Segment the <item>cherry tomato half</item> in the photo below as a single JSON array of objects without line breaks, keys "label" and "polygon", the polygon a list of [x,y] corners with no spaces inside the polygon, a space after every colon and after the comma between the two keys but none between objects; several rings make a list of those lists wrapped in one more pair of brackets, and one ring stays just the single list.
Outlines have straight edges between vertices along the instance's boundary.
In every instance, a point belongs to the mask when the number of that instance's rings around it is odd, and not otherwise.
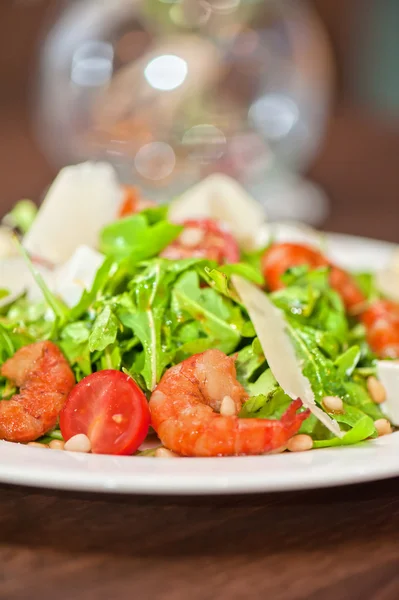
[{"label": "cherry tomato half", "polygon": [[238,262],[240,258],[240,254],[238,244],[232,235],[219,223],[211,219],[194,219],[192,220],[187,220],[182,223],[184,230],[177,239],[173,242],[162,252],[161,256],[169,259],[176,260],[193,257],[206,258],[217,262],[221,264]]},{"label": "cherry tomato half", "polygon": [[82,433],[87,435],[90,439],[93,453],[100,454],[129,455],[135,452],[142,443],[147,435],[150,423],[150,414],[147,400],[143,392],[131,378],[120,371],[112,370],[103,370],[90,375],[83,379],[73,388],[60,415],[60,428],[63,436],[66,441],[75,435]]}]

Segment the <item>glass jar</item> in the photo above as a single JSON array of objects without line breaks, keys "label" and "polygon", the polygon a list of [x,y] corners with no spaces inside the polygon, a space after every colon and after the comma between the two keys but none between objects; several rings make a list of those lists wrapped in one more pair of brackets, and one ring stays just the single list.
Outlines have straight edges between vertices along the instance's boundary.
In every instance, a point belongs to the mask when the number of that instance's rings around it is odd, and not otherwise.
[{"label": "glass jar", "polygon": [[[210,173],[225,172],[238,180],[267,205],[267,184],[292,180],[292,173],[303,171],[312,160],[322,137],[327,116],[332,72],[329,48],[320,24],[305,2],[292,0],[87,0],[77,0],[64,4],[46,39],[42,55],[38,110],[38,133],[46,153],[56,166],[89,159],[105,159],[113,164],[124,182],[138,184],[147,196],[161,201],[171,197]],[[284,212],[297,217],[301,200],[291,207],[286,194]],[[275,211],[281,203],[273,199]]]}]

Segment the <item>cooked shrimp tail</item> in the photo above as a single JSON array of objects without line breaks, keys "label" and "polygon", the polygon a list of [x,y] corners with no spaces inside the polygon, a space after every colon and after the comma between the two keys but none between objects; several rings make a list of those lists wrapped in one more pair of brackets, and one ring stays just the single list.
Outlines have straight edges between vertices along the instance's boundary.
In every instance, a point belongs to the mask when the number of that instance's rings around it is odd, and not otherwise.
[{"label": "cooked shrimp tail", "polygon": [[49,341],[35,343],[22,348],[16,352],[14,356],[4,363],[1,369],[1,375],[9,379],[19,388],[19,392],[9,400],[0,400],[0,439],[15,442],[29,442],[37,439],[49,431],[56,425],[58,417],[68,395],[75,383],[74,375],[67,361],[58,347]]}]

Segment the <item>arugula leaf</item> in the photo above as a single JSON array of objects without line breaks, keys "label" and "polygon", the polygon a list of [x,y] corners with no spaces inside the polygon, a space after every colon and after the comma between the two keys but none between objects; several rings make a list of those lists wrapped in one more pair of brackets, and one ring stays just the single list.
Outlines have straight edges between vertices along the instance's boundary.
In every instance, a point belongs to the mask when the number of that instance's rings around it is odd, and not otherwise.
[{"label": "arugula leaf", "polygon": [[[314,448],[356,444],[368,438],[375,437],[376,432],[373,420],[360,409],[344,403],[344,413],[333,416],[341,425],[347,426],[348,430],[342,438],[333,437],[331,433],[312,415],[304,421],[299,433],[306,433],[312,437]],[[245,402],[239,414],[239,418],[253,418],[280,419],[292,401],[282,390],[268,370],[261,377],[264,383],[264,393],[252,396]]]},{"label": "arugula leaf", "polygon": [[308,324],[312,327],[322,330],[329,333],[335,337],[342,346],[347,342],[348,332],[348,324],[345,312],[345,308],[341,299],[337,293],[333,290],[327,290],[321,297],[317,304]]},{"label": "arugula leaf", "polygon": [[179,278],[172,291],[172,310],[182,319],[189,317],[200,323],[202,332],[213,341],[213,346],[228,354],[234,351],[240,339],[240,322],[237,327],[238,313],[231,304],[211,288],[200,289],[199,284],[199,278],[197,273],[193,271],[188,271]]},{"label": "arugula leaf", "polygon": [[358,285],[366,298],[368,302],[372,302],[380,298],[381,296],[376,286],[375,282],[375,278],[373,274],[369,273],[359,273],[353,275]]},{"label": "arugula leaf", "polygon": [[52,335],[54,328],[54,322],[46,319],[46,315],[47,307],[43,304],[36,304],[30,305],[26,298],[22,298],[11,305],[6,317],[0,318],[0,325],[7,334],[13,345],[14,352],[24,346],[34,342],[49,339]]},{"label": "arugula leaf", "polygon": [[251,266],[244,263],[237,263],[214,267],[213,268],[209,265],[204,267],[204,270],[200,274],[205,281],[215,290],[239,305],[242,306],[241,302],[233,286],[230,286],[230,277],[235,274],[239,275],[258,285],[263,285],[264,281],[263,276]]},{"label": "arugula leaf", "polygon": [[334,415],[335,419],[341,424],[348,425],[350,428],[342,438],[333,437],[328,439],[322,439],[314,440],[313,447],[318,448],[356,444],[364,440],[371,438],[376,437],[376,431],[373,420],[356,407],[350,406],[344,403],[344,413],[340,414]]},{"label": "arugula leaf", "polygon": [[80,344],[88,341],[90,334],[88,323],[81,321],[77,321],[69,324],[62,330],[61,337],[63,339],[69,339],[75,343]]},{"label": "arugula leaf", "polygon": [[338,375],[343,378],[349,378],[353,373],[359,361],[361,356],[361,352],[360,347],[355,345],[351,347],[343,353],[336,358],[334,364],[337,369]]},{"label": "arugula leaf", "polygon": [[61,331],[60,341],[58,342],[61,349],[74,370],[77,382],[83,377],[88,375],[92,372],[92,368],[89,347],[90,323],[86,323],[82,321],[69,324]]},{"label": "arugula leaf", "polygon": [[265,395],[268,397],[272,394],[276,393],[280,387],[275,378],[270,368],[268,368],[260,375],[256,381],[248,385],[248,390],[252,397],[253,396]]},{"label": "arugula leaf", "polygon": [[69,315],[69,321],[74,321],[80,319],[85,312],[90,308],[97,298],[99,294],[103,291],[108,281],[110,281],[114,276],[117,269],[117,266],[112,258],[106,258],[103,263],[99,268],[97,272],[90,290],[84,290],[82,295],[77,305],[70,310]]},{"label": "arugula leaf", "polygon": [[292,399],[284,393],[278,385],[267,394],[260,394],[249,398],[244,404],[238,416],[242,418],[276,419],[280,419],[292,402]]},{"label": "arugula leaf", "polygon": [[231,299],[240,304],[239,298],[234,289],[229,287],[229,279],[227,275],[216,268],[211,268],[206,266],[203,272],[199,273],[209,286],[213,288],[213,289],[227,298]]},{"label": "arugula leaf", "polygon": [[252,252],[242,252],[242,261],[254,268],[263,277],[261,264],[263,256],[268,246],[266,246]]},{"label": "arugula leaf", "polygon": [[117,336],[119,325],[118,320],[109,306],[106,306],[96,319],[89,337],[89,348],[90,352],[105,350],[109,345],[114,343]]},{"label": "arugula leaf", "polygon": [[75,373],[76,380],[79,381],[84,377],[92,373],[92,365],[90,356],[90,352],[88,347],[88,343],[77,343],[69,338],[59,340],[59,346],[73,369]]},{"label": "arugula leaf", "polygon": [[170,207],[166,204],[156,206],[147,208],[141,211],[140,214],[145,217],[149,225],[155,224],[161,221],[167,220],[169,208]]},{"label": "arugula leaf", "polygon": [[220,272],[223,273],[229,277],[232,275],[238,275],[258,285],[264,285],[264,279],[261,273],[256,269],[250,265],[245,263],[240,262],[238,263],[221,265],[216,269]]},{"label": "arugula leaf", "polygon": [[336,357],[342,345],[347,344],[348,332],[348,326],[344,306],[340,297],[329,285],[329,269],[325,268],[309,271],[308,266],[298,266],[288,270],[284,276],[284,281],[289,286],[272,294],[271,298],[278,307],[284,310],[286,314],[301,324],[323,332],[320,338],[320,348],[332,357]]},{"label": "arugula leaf", "polygon": [[341,378],[338,374],[333,362],[322,353],[319,348],[316,339],[315,332],[312,328],[300,326],[292,319],[287,319],[287,331],[293,342],[298,358],[302,361],[304,374],[309,380],[317,402],[320,404],[324,396],[334,396],[345,397],[345,389]]},{"label": "arugula leaf", "polygon": [[287,286],[304,287],[309,287],[320,292],[326,292],[329,288],[329,279],[330,267],[324,267],[313,269],[309,269],[308,265],[299,265],[287,269],[282,278],[283,283]]},{"label": "arugula leaf", "polygon": [[19,249],[33,277],[41,291],[48,306],[52,311],[56,319],[62,324],[67,321],[69,310],[67,306],[51,292],[41,275],[35,268],[26,251],[17,239],[15,238]]},{"label": "arugula leaf", "polygon": [[[251,344],[243,348],[237,353],[235,362],[237,377],[238,381],[245,387],[254,379],[259,371],[266,363],[262,348],[258,339],[256,337]],[[255,391],[253,395],[256,395]]]},{"label": "arugula leaf", "polygon": [[284,393],[274,377],[270,369],[266,369],[260,376],[255,383],[247,385],[248,390],[251,395],[249,399],[244,403],[238,416],[242,418],[280,419],[292,401],[290,397]]},{"label": "arugula leaf", "polygon": [[116,344],[114,344],[106,347],[104,351],[99,358],[99,370],[111,369],[120,370],[122,362],[122,356],[120,347]]},{"label": "arugula leaf", "polygon": [[42,321],[45,316],[47,308],[46,304],[42,302],[31,304],[26,297],[22,297],[12,304],[9,308],[7,314],[7,321],[10,322],[29,324],[35,322]]},{"label": "arugula leaf", "polygon": [[8,332],[5,327],[0,325],[0,360],[2,364],[4,362],[14,354],[15,350],[10,336]]},{"label": "arugula leaf", "polygon": [[140,213],[112,223],[104,228],[100,235],[100,250],[105,254],[120,258],[131,256],[138,262],[156,256],[167,246],[176,239],[184,227],[164,221],[157,221],[154,225],[149,225],[145,214]]},{"label": "arugula leaf", "polygon": [[167,261],[156,260],[152,262],[144,271],[134,279],[133,287],[134,301],[135,306],[134,311],[130,312],[119,311],[118,316],[124,326],[130,328],[141,343],[143,347],[142,365],[139,369],[148,390],[152,391],[160,379],[166,366],[170,363],[170,350],[164,345],[163,326],[166,307],[168,303],[169,293],[164,281],[167,274]]},{"label": "arugula leaf", "polygon": [[348,381],[343,384],[346,392],[346,402],[351,406],[360,409],[374,421],[384,417],[384,416],[379,406],[372,401],[365,387],[360,384],[353,381]]}]

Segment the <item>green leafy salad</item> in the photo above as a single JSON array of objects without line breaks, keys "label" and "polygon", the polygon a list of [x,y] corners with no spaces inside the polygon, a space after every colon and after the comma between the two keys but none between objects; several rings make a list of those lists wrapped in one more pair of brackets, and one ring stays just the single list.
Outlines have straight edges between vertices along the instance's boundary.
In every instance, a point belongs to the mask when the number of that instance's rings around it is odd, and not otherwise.
[{"label": "green leafy salad", "polygon": [[[98,373],[118,371],[148,402],[168,369],[213,348],[234,359],[237,380],[247,394],[235,414],[221,418],[253,420],[281,420],[294,399],[275,377],[248,308],[234,285],[234,276],[246,281],[264,293],[284,317],[285,329],[304,377],[310,384],[316,406],[338,425],[341,432],[339,436],[312,412],[302,421],[294,436],[312,448],[356,444],[392,430],[378,397],[377,356],[368,344],[367,325],[354,315],[350,316],[339,292],[331,286],[331,266],[294,265],[284,271],[279,289],[271,291],[261,260],[274,240],[257,249],[243,249],[232,233],[219,222],[220,232],[208,228],[212,219],[178,223],[170,221],[169,205],[155,206],[109,222],[98,230],[95,252],[98,261],[74,302],[57,286],[50,267],[31,253],[22,240],[18,256],[3,258],[2,262],[13,260],[26,266],[35,294],[26,289],[7,301],[10,291],[5,280],[1,283],[0,365],[4,366],[23,348],[39,342],[52,342],[60,349],[71,369],[76,383],[65,401],[64,411],[79,392],[79,403],[74,405],[74,415],[91,413],[75,424],[71,415],[57,419],[52,427],[30,441],[49,446],[55,440],[60,446],[70,438],[88,436],[95,453],[94,430],[100,428],[99,438],[108,440],[98,452],[119,454],[140,452],[134,441],[120,448],[116,442],[139,417],[135,403],[129,406],[120,388],[116,396],[110,391],[109,400],[117,408],[108,406],[107,386],[101,393],[101,414],[95,414],[97,397],[85,396],[83,386]],[[20,402],[25,385],[7,378],[3,369],[0,381],[2,402]],[[380,298],[370,274],[352,276],[368,303]],[[223,244],[231,244],[232,238],[237,245],[238,261],[229,263],[223,256]],[[35,227],[36,220],[31,213],[22,216],[24,230]],[[141,442],[152,426],[150,401],[149,421],[135,441]],[[108,422],[111,410],[115,424],[121,423],[121,429],[114,435]],[[13,441],[22,441],[4,433],[0,416],[0,437]],[[183,233],[197,229],[199,236],[184,240]],[[175,447],[169,447],[160,434],[162,446],[179,454]],[[183,247],[180,258],[169,258],[171,248],[176,256]],[[71,285],[76,287],[76,277],[71,275]]]}]

